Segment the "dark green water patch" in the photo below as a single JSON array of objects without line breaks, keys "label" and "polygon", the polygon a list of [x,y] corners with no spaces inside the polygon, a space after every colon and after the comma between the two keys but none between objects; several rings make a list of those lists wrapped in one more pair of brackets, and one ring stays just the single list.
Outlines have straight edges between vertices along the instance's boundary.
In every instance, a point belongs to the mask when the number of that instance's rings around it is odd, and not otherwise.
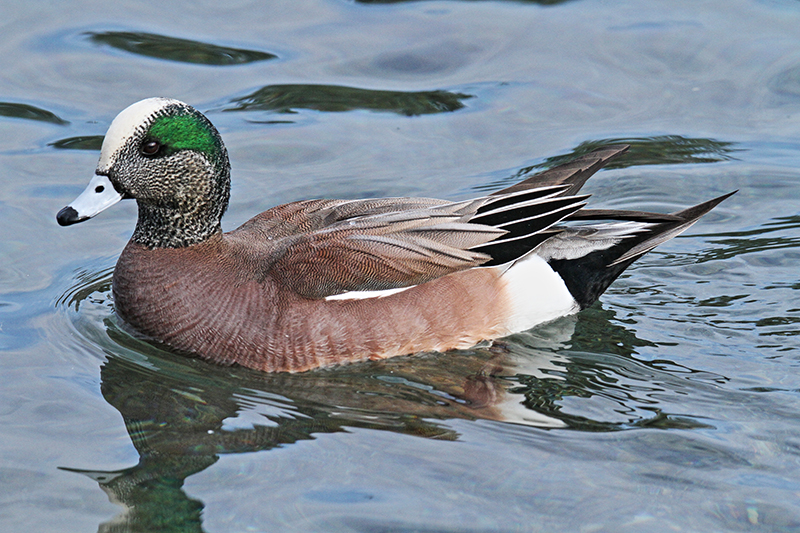
[{"label": "dark green water patch", "polygon": [[739,150],[733,147],[735,143],[703,138],[693,138],[676,135],[666,135],[664,136],[595,139],[583,142],[567,154],[547,158],[543,163],[522,169],[518,172],[521,175],[540,168],[550,168],[566,162],[605,146],[629,145],[630,149],[621,157],[608,164],[605,168],[610,169],[649,165],[713,163],[735,159],[732,154]]},{"label": "dark green water patch", "polygon": [[199,41],[184,39],[144,32],[111,32],[88,32],[89,39],[96,44],[105,45],[139,55],[178,62],[218,66],[238,65],[278,58],[273,54],[261,51],[225,47]]},{"label": "dark green water patch", "polygon": [[223,111],[269,111],[281,113],[295,113],[297,109],[307,109],[326,112],[342,112],[360,109],[381,112],[391,112],[407,116],[412,116],[456,111],[464,107],[463,101],[474,96],[442,90],[411,92],[365,89],[345,86],[304,84],[283,84],[265,86],[250,94],[230,101],[233,105],[223,109]]},{"label": "dark green water patch", "polygon": [[60,125],[66,125],[70,123],[55,114],[49,111],[31,105],[11,102],[0,102],[0,116],[44,122]]},{"label": "dark green water patch", "polygon": [[80,136],[64,138],[47,144],[58,149],[83,150],[93,150],[100,151],[104,137],[101,135],[96,135],[92,136]]},{"label": "dark green water patch", "polygon": [[475,188],[480,191],[487,190],[493,191],[518,181],[528,175],[566,163],[600,148],[624,145],[631,147],[624,154],[608,163],[603,169],[614,169],[648,165],[716,163],[735,159],[732,154],[741,150],[735,147],[735,143],[703,138],[693,138],[676,135],[647,137],[623,137],[588,140],[581,143],[568,153],[547,158],[543,162],[521,168],[511,176],[505,177]]}]

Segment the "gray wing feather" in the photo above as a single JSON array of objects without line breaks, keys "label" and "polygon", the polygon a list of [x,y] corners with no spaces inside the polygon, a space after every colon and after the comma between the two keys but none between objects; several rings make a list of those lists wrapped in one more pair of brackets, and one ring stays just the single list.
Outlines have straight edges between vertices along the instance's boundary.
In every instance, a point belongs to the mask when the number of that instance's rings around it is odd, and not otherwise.
[{"label": "gray wing feather", "polygon": [[[409,286],[425,282],[453,272],[482,265],[493,258],[480,247],[508,234],[502,227],[508,219],[522,221],[527,232],[532,234],[541,231],[582,207],[584,197],[568,198],[556,196],[559,189],[543,191],[540,199],[529,200],[529,195],[509,194],[509,205],[494,207],[505,197],[495,196],[459,202],[448,202],[439,200],[398,198],[373,200],[311,202],[301,218],[296,210],[291,213],[292,222],[299,230],[286,236],[280,246],[281,256],[270,265],[271,274],[302,296],[320,298],[349,291],[380,290]],[[555,219],[540,222],[535,219],[542,213],[549,214]],[[505,222],[482,223],[498,216]],[[480,210],[486,203],[490,209]]]},{"label": "gray wing feather", "polygon": [[622,222],[615,224],[607,224],[588,225],[573,227],[559,227],[560,232],[545,241],[535,249],[535,253],[548,261],[553,260],[571,260],[583,257],[595,251],[608,249],[626,239],[647,231],[654,224],[633,222]]}]

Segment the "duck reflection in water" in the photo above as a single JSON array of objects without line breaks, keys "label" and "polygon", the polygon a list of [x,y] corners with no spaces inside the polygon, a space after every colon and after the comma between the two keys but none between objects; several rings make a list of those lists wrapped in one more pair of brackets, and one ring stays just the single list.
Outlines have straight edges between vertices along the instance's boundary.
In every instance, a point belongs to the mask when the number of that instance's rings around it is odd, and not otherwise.
[{"label": "duck reflection in water", "polygon": [[[580,353],[606,351],[617,365],[648,366],[632,358],[637,346],[649,345],[629,331],[608,321],[614,314],[597,307],[584,314],[562,319],[501,344],[450,353],[444,366],[439,356],[425,355],[363,363],[298,374],[267,374],[236,367],[220,367],[164,351],[128,335],[109,320],[108,333],[120,347],[104,364],[101,371],[103,397],[120,412],[140,460],[135,467],[109,472],[64,468],[94,478],[113,502],[122,505],[126,510],[111,522],[101,525],[100,531],[153,531],[156,526],[162,530],[201,531],[202,503],[189,497],[182,488],[186,478],[213,465],[221,454],[263,451],[314,438],[318,434],[344,432],[351,428],[369,428],[440,440],[458,440],[459,434],[448,426],[447,420],[493,420],[539,427],[611,432],[628,427],[702,427],[699,423],[659,412],[620,422],[589,420],[562,412],[560,401],[569,396],[585,398],[604,394],[603,387],[614,387],[601,374],[609,369],[581,358]],[[649,379],[657,368],[647,368]]]}]

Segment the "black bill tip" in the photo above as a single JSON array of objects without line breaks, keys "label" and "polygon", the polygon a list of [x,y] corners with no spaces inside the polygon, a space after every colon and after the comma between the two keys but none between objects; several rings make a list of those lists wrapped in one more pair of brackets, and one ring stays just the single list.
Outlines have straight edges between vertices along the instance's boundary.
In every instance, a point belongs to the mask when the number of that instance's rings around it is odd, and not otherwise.
[{"label": "black bill tip", "polygon": [[56,218],[59,225],[64,226],[68,226],[77,223],[81,222],[87,219],[89,217],[80,217],[78,213],[74,208],[70,206],[66,206],[58,212]]}]

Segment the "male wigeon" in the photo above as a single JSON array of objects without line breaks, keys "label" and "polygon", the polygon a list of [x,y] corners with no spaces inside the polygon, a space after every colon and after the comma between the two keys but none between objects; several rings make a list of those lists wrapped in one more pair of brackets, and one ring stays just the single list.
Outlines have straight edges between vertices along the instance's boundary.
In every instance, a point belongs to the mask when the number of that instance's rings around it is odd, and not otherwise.
[{"label": "male wigeon", "polygon": [[341,363],[423,352],[460,349],[518,332],[585,308],[594,302],[626,267],[656,246],[682,233],[729,194],[671,214],[584,209],[588,196],[576,194],[589,177],[628,147],[605,147],[484,197],[456,202],[422,198],[394,198],[355,200],[305,200],[275,207],[257,215],[232,232],[222,233],[220,221],[229,203],[230,161],[218,131],[204,115],[182,101],[151,97],[127,107],[112,122],[104,139],[96,172],[83,194],[57,214],[58,223],[65,226],[89,219],[124,198],[136,199],[139,217],[133,235],[120,256],[113,275],[113,296],[116,313],[139,333],[175,348],[221,364],[236,364],[265,371],[300,371]]}]

